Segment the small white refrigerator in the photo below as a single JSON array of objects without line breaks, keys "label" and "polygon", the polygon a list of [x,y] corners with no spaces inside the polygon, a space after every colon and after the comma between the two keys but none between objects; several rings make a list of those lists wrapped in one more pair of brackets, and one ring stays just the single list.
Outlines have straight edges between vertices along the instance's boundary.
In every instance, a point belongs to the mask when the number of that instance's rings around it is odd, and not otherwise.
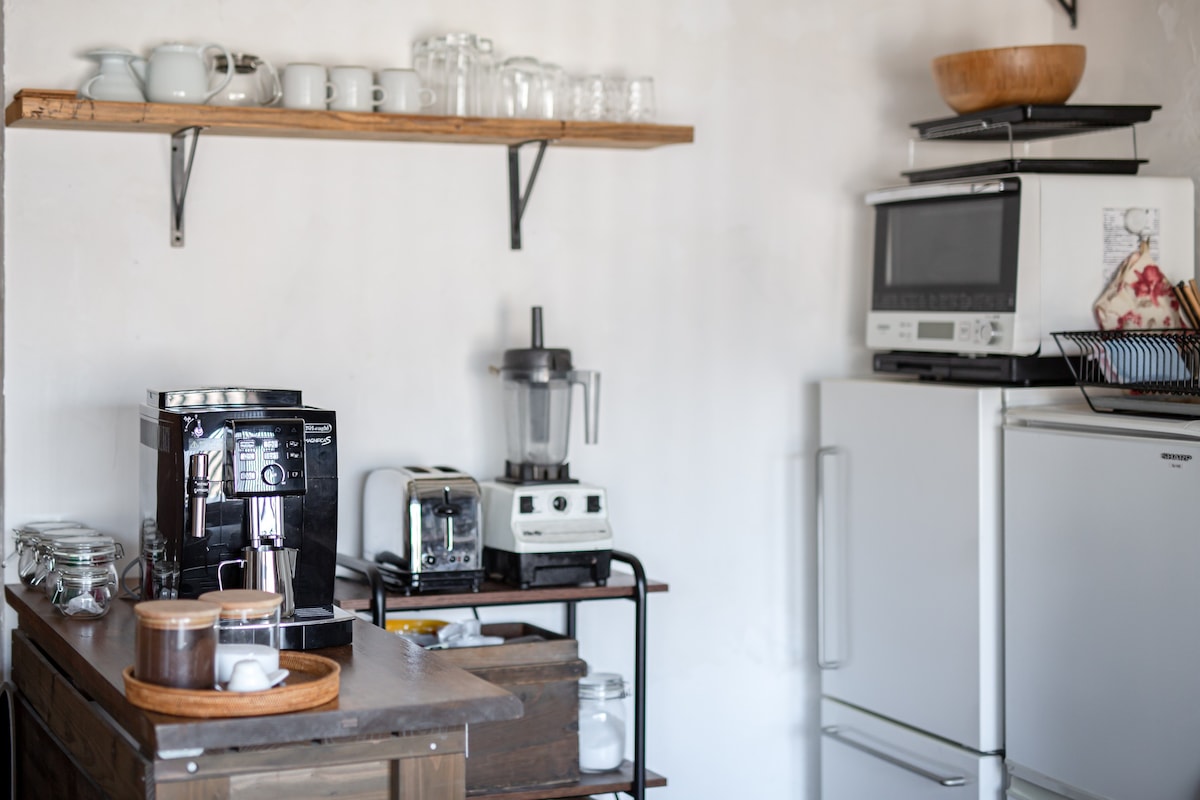
[{"label": "small white refrigerator", "polygon": [[1077,388],[1033,389],[934,383],[903,379],[873,378],[823,381],[820,386],[820,447],[817,453],[818,659],[821,670],[821,783],[823,800],[999,800],[1003,797],[1002,588],[1002,426],[1005,409],[1025,404],[1059,402],[1078,396]]},{"label": "small white refrigerator", "polygon": [[1195,800],[1200,794],[1200,422],[1092,412],[1087,407],[1021,409],[1008,414],[1005,427],[1006,601],[1006,750],[1012,800]]}]

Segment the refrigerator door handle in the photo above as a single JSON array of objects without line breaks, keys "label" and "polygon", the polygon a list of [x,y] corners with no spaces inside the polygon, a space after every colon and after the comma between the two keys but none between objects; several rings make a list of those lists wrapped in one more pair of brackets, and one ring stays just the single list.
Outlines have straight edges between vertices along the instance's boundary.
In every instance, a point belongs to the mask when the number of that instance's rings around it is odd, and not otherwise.
[{"label": "refrigerator door handle", "polygon": [[[832,625],[826,620],[831,606],[836,609],[836,603],[827,597],[830,585],[827,572],[829,559],[828,518],[831,514],[831,499],[826,497],[828,482],[825,470],[826,461],[842,454],[838,447],[824,447],[817,450],[816,457],[817,565],[817,662],[820,669],[830,670],[839,668],[842,664],[840,651],[827,646],[828,629],[833,626],[837,633],[836,618]],[[834,600],[841,595],[840,583],[835,585]]]},{"label": "refrigerator door handle", "polygon": [[822,734],[834,740],[863,752],[871,756],[903,769],[944,787],[960,787],[966,785],[966,777],[959,775],[947,775],[938,773],[897,757],[852,738],[846,734],[853,733],[853,729],[834,725],[822,727]]}]

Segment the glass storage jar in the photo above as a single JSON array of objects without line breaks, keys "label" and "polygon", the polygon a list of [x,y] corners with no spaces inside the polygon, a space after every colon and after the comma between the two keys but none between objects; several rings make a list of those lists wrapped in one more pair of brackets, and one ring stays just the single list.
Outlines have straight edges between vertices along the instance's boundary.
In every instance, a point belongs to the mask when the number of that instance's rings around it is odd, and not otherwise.
[{"label": "glass storage jar", "polygon": [[242,660],[256,660],[268,675],[279,668],[280,632],[279,628],[282,596],[276,593],[250,589],[232,589],[203,593],[198,600],[214,603],[221,608],[217,623],[217,646],[215,656],[215,680],[220,683],[228,683],[235,664]]},{"label": "glass storage jar", "polygon": [[106,614],[117,591],[116,561],[124,555],[122,546],[107,535],[59,537],[53,540],[45,564],[47,573],[45,588],[47,596],[62,614],[75,618],[98,618]]},{"label": "glass storage jar", "polygon": [[579,678],[579,723],[580,769],[584,772],[604,772],[618,769],[623,762],[625,749],[626,717],[623,700],[627,696],[624,682],[621,676],[614,673],[596,673]]},{"label": "glass storage jar", "polygon": [[216,623],[221,610],[218,605],[198,600],[176,600],[143,601],[134,606],[137,623],[135,638],[135,678],[145,682],[185,689],[212,689],[214,685],[216,639]]},{"label": "glass storage jar", "polygon": [[35,545],[41,533],[58,529],[79,528],[83,527],[81,523],[70,521],[39,521],[26,524],[14,530],[14,538],[15,552],[18,558],[18,577],[24,585],[30,586],[37,564],[37,557]]},{"label": "glass storage jar", "polygon": [[72,528],[60,528],[43,532],[36,535],[31,544],[32,557],[32,564],[28,574],[21,573],[21,580],[28,587],[42,587],[47,579],[49,568],[48,562],[51,556],[51,549],[55,540],[63,538],[92,537],[98,537],[102,535],[94,529],[83,527],[74,527]]}]

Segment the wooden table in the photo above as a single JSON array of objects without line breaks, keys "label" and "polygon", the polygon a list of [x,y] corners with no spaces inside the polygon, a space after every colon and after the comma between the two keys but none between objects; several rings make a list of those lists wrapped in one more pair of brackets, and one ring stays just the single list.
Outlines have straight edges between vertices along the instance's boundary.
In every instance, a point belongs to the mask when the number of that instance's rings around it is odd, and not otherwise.
[{"label": "wooden table", "polygon": [[105,618],[92,621],[71,620],[58,613],[39,591],[16,584],[5,587],[6,601],[18,613],[18,627],[13,633],[12,677],[17,689],[18,797],[214,798],[389,797],[455,799],[464,797],[465,726],[471,723],[519,718],[523,710],[516,697],[462,670],[443,664],[419,647],[368,624],[356,621],[353,645],[315,651],[338,662],[342,668],[339,698],[315,709],[273,716],[213,719],[174,717],[138,709],[125,700],[121,671],[133,661],[135,620],[131,603],[118,600]]}]

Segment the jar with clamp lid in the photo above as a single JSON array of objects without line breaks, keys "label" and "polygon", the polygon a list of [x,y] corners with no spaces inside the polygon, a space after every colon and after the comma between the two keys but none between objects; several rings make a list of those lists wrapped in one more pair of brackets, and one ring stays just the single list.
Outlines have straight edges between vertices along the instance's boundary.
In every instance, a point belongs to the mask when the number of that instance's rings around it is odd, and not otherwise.
[{"label": "jar with clamp lid", "polygon": [[[30,588],[44,586],[48,573],[47,561],[50,557],[50,551],[55,539],[88,536],[100,536],[101,534],[93,529],[81,526],[58,528],[43,531],[30,535],[26,542],[19,568],[19,576],[23,584]],[[24,557],[28,552],[28,558]]]},{"label": "jar with clamp lid", "polygon": [[579,678],[579,763],[581,772],[605,772],[618,769],[623,762],[625,749],[626,717],[623,699],[627,696],[624,680],[616,673],[596,673]]},{"label": "jar with clamp lid", "polygon": [[124,556],[122,546],[110,537],[101,535],[60,537],[53,540],[45,560],[46,577],[45,588],[47,596],[57,609],[66,616],[83,619],[99,618],[107,614],[117,590],[116,560]]},{"label": "jar with clamp lid", "polygon": [[278,593],[247,589],[231,589],[204,593],[197,599],[220,606],[220,612],[217,622],[217,644],[215,658],[215,678],[218,683],[228,683],[235,664],[242,660],[255,660],[261,665],[265,673],[270,674],[279,668],[280,631],[279,626],[283,597]]},{"label": "jar with clamp lid", "polygon": [[18,558],[18,577],[24,585],[30,586],[37,564],[36,544],[40,535],[45,532],[58,529],[81,528],[82,524],[77,522],[63,521],[39,521],[24,525],[14,530],[14,536],[15,554]]}]

